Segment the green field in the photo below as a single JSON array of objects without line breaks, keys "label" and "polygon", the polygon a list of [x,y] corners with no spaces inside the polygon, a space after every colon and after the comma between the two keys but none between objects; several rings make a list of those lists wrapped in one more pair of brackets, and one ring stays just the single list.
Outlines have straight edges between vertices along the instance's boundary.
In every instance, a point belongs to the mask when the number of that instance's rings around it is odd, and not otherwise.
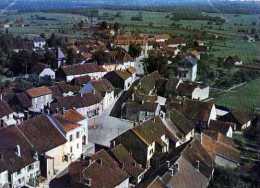
[{"label": "green field", "polygon": [[[75,24],[79,23],[82,20],[86,21],[87,17],[79,15],[72,14],[52,13],[35,12],[31,13],[22,13],[12,14],[8,15],[8,19],[7,20],[5,15],[0,17],[0,22],[2,22],[9,21],[7,22],[13,24],[13,27],[9,28],[8,27],[8,32],[12,33],[15,35],[25,35],[45,33],[45,34],[58,33],[66,35],[75,36],[79,35],[82,33],[75,32],[73,29]],[[15,21],[21,19],[22,19],[25,25],[24,27],[20,27],[16,26]]]},{"label": "green field", "polygon": [[237,89],[231,91],[220,96],[216,98],[216,103],[220,105],[223,105],[229,107],[240,109],[244,109],[244,110],[248,109],[252,109],[252,107],[260,108],[260,79],[255,80],[251,81],[250,82],[243,86]]}]

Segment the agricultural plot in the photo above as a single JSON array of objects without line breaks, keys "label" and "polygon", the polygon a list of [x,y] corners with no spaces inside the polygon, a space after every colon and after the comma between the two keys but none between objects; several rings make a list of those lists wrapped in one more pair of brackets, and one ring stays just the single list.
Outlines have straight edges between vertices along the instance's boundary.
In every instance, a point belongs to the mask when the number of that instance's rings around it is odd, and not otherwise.
[{"label": "agricultural plot", "polygon": [[220,105],[222,105],[233,108],[244,109],[260,108],[260,79],[255,80],[251,81],[245,85],[241,87],[223,94],[216,98],[216,103]]}]

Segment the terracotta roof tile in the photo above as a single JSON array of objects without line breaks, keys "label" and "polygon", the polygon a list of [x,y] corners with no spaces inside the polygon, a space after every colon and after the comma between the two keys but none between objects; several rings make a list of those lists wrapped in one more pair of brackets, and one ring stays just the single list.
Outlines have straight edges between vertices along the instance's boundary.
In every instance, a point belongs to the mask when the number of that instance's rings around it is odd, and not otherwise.
[{"label": "terracotta roof tile", "polygon": [[44,86],[41,87],[33,88],[26,90],[26,92],[31,98],[40,97],[40,96],[52,94],[52,92],[48,87]]}]

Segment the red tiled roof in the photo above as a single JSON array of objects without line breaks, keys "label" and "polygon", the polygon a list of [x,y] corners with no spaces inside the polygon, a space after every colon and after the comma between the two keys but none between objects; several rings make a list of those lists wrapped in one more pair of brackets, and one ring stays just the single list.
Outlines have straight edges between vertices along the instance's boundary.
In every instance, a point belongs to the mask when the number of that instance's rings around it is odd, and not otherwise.
[{"label": "red tiled roof", "polygon": [[48,87],[44,86],[41,87],[33,88],[26,90],[26,93],[32,98],[39,97],[45,95],[52,94],[52,92]]},{"label": "red tiled roof", "polygon": [[92,63],[87,63],[83,64],[79,64],[69,65],[62,68],[63,72],[68,76],[69,75],[80,75],[89,73],[102,72],[106,72],[102,67],[96,64]]}]

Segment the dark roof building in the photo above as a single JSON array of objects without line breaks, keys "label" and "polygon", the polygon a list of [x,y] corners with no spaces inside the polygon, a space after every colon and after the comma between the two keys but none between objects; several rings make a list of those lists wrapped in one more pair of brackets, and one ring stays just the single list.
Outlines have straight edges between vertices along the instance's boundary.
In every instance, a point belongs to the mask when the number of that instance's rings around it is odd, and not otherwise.
[{"label": "dark roof building", "polygon": [[109,188],[113,188],[122,184],[123,184],[128,187],[128,174],[120,168],[120,167],[116,160],[115,160],[104,150],[102,150],[90,157],[91,158],[87,161],[77,161],[72,163],[69,167],[69,174],[71,182],[71,187],[76,187],[81,188],[85,187],[98,188],[105,187]]}]

